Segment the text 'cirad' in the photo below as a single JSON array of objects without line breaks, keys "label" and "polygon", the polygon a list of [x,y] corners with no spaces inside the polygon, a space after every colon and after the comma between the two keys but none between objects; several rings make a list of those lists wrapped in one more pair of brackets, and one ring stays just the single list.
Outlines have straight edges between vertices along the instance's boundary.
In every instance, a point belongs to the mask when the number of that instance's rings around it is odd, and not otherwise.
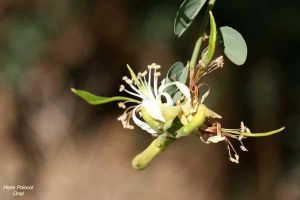
[{"label": "text 'cirad'", "polygon": [[12,191],[12,195],[15,196],[24,196],[25,192],[26,191],[33,190],[34,188],[34,186],[32,185],[3,185],[3,190],[5,190]]}]

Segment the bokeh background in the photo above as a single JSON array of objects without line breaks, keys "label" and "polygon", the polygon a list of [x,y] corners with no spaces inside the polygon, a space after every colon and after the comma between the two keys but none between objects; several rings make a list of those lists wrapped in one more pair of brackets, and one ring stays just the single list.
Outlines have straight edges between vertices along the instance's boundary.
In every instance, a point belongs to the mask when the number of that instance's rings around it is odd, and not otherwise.
[{"label": "bokeh background", "polygon": [[[228,159],[227,151],[224,144],[208,145],[204,144],[196,137],[183,138],[172,145],[146,170],[139,172],[132,170],[130,163],[133,156],[144,149],[152,139],[150,135],[137,128],[133,131],[123,130],[121,125],[116,119],[122,112],[114,103],[94,108],[69,92],[70,87],[82,88],[103,96],[117,95],[122,75],[128,74],[125,65],[129,64],[136,70],[142,70],[149,64],[155,62],[162,65],[162,75],[176,61],[186,62],[190,57],[198,31],[199,19],[179,40],[173,33],[173,21],[181,0],[43,0],[0,0],[0,200],[16,199],[29,200],[95,200],[152,199],[169,200],[196,199],[215,200],[231,199],[292,200],[300,199],[300,88],[299,69],[300,21],[299,1],[235,0],[217,1],[214,9],[214,13],[218,26],[228,25],[240,31],[247,41],[249,54],[246,64],[241,67],[235,66],[226,60],[224,69],[206,77],[205,81],[211,85],[212,91],[206,103],[223,116],[223,124],[230,128],[238,127],[241,119],[254,131],[264,131],[286,126],[284,133],[265,138],[253,139],[246,139],[245,144],[250,152],[240,152],[240,165],[233,164]],[[34,185],[34,190],[25,193],[24,197],[13,197],[11,192],[2,189],[3,185],[18,185],[16,184]]]}]

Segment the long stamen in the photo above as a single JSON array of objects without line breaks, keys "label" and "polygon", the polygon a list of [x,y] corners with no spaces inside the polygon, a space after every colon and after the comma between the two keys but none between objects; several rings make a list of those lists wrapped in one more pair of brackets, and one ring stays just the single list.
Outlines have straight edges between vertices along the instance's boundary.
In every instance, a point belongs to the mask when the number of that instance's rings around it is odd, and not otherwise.
[{"label": "long stamen", "polygon": [[123,79],[136,93],[142,96],[142,92],[141,94],[140,90],[137,89],[139,88],[137,88],[133,85],[133,81],[129,79],[125,76],[124,75]]},{"label": "long stamen", "polygon": [[137,106],[131,106],[127,108],[124,112],[124,113],[128,114],[132,111],[129,112],[129,110],[133,109]]},{"label": "long stamen", "polygon": [[[139,74],[141,83],[144,85],[145,85],[146,91],[145,89],[144,94],[147,98],[151,99],[155,99],[155,97],[152,91],[151,84],[147,82],[146,77],[147,71],[143,71],[145,72]],[[150,76],[150,71],[149,74]]]},{"label": "long stamen", "polygon": [[148,81],[148,85],[150,89],[151,86],[151,80],[152,70],[152,66],[150,66],[152,65],[148,66],[149,72]]},{"label": "long stamen", "polygon": [[143,77],[143,74],[142,73],[138,73],[138,80],[140,81],[141,85],[140,91],[143,93],[145,93],[145,90],[149,89],[148,88],[148,86],[147,86]]},{"label": "long stamen", "polygon": [[146,78],[146,72],[145,74],[146,70],[145,72],[141,74],[141,79],[140,77],[141,81],[142,83],[143,81],[143,86],[144,84],[147,89],[148,89],[152,86],[148,84]]},{"label": "long stamen", "polygon": [[[119,107],[125,109],[126,108],[126,104],[129,103],[135,103],[130,101],[125,101],[123,102],[119,102],[118,105]],[[139,102],[134,102],[137,103],[141,103]],[[131,106],[131,107],[135,107],[136,106]],[[130,108],[130,107],[129,107],[129,108]]]},{"label": "long stamen", "polygon": [[224,64],[224,61],[223,56],[219,56],[219,57],[212,61],[209,65],[204,68],[205,72],[201,75],[204,76],[214,71],[219,68],[222,68]]},{"label": "long stamen", "polygon": [[[229,153],[230,159],[229,157],[230,161],[237,163],[239,163],[239,157],[236,151],[231,143],[227,138],[226,141]],[[232,149],[235,154],[234,156],[236,157],[234,159],[233,156],[231,154],[230,147]]]},{"label": "long stamen", "polygon": [[120,89],[119,90],[120,92],[124,91],[127,92],[127,93],[142,99],[144,99],[144,97],[138,94],[132,92],[124,88],[126,87],[124,85],[120,85]]},{"label": "long stamen", "polygon": [[154,93],[157,98],[158,96],[158,88],[157,84],[158,80],[158,76],[160,76],[160,72],[156,72],[156,68],[155,70],[154,79]]}]

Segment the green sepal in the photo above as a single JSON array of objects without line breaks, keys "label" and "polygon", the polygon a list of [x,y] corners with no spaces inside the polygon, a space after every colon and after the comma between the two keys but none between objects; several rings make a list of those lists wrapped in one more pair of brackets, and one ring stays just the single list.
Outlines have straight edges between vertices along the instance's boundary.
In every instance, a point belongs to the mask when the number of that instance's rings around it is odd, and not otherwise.
[{"label": "green sepal", "polygon": [[131,98],[120,96],[108,97],[98,96],[84,90],[82,90],[71,88],[71,91],[75,94],[80,97],[88,103],[92,105],[98,105],[108,103],[115,101],[127,101],[137,103],[139,103],[139,101]]},{"label": "green sepal", "polygon": [[267,132],[259,133],[254,133],[250,132],[252,133],[242,132],[237,135],[240,135],[248,137],[263,137],[268,136],[281,132],[285,129],[285,127],[281,127],[281,128]]},{"label": "green sepal", "polygon": [[209,11],[210,17],[210,29],[209,44],[208,49],[205,56],[204,64],[207,65],[211,60],[214,54],[215,50],[217,34],[216,23],[213,15],[211,11]]}]

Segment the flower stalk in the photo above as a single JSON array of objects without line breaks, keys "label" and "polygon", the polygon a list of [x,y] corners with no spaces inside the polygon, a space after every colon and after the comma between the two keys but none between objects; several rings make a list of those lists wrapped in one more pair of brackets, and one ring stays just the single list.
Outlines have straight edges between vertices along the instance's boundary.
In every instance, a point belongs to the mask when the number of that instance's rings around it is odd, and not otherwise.
[{"label": "flower stalk", "polygon": [[155,139],[154,139],[148,147],[143,151],[140,154],[136,155],[132,161],[132,167],[136,170],[142,170],[146,168],[151,162],[154,158],[155,158],[167,148],[169,144],[171,144],[174,140],[175,142],[175,138],[173,138],[169,137],[167,133],[165,133],[160,135]]}]

